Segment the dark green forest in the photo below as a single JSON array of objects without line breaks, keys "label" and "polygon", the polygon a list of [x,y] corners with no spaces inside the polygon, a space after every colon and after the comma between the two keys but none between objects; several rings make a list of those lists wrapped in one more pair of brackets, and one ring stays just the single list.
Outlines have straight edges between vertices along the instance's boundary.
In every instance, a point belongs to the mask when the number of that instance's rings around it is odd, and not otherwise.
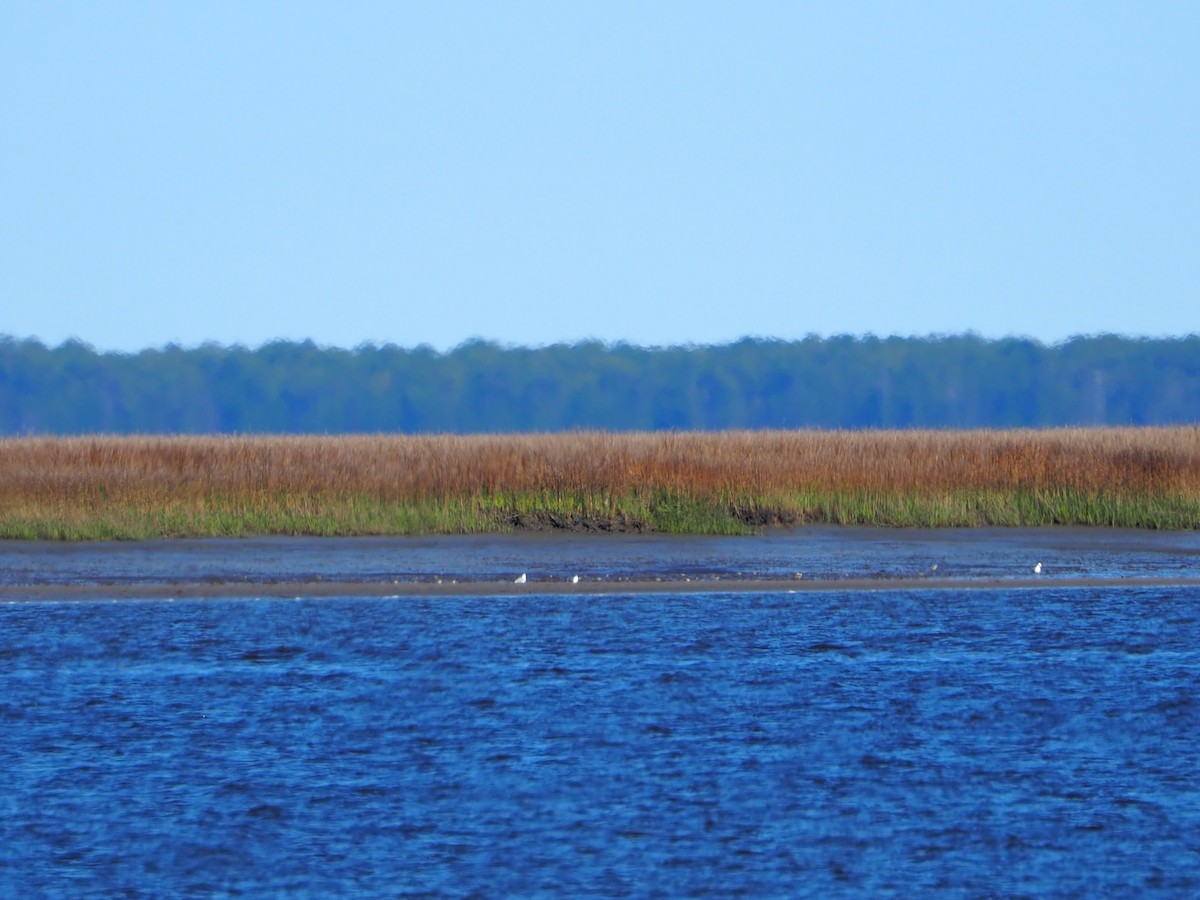
[{"label": "dark green forest", "polygon": [[793,342],[747,339],[728,345],[651,348],[594,342],[536,348],[505,347],[485,341],[470,341],[449,352],[367,344],[352,350],[319,347],[311,342],[274,342],[255,348],[209,344],[194,348],[171,346],[131,354],[102,353],[76,340],[51,348],[36,341],[0,337],[0,434],[451,432],[768,428],[939,428],[1174,424],[1200,421],[1200,337],[1146,340],[1114,336],[1079,337],[1053,346],[1026,339],[987,340],[970,334],[930,338],[813,337]]}]

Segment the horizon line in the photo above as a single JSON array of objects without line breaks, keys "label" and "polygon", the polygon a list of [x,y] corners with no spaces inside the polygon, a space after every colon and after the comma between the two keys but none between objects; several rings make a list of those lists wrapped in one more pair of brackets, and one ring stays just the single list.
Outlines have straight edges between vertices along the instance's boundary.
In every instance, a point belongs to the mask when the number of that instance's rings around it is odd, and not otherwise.
[{"label": "horizon line", "polygon": [[687,351],[729,348],[745,343],[778,344],[797,344],[851,340],[855,342],[922,342],[952,340],[969,340],[989,344],[1010,342],[1027,343],[1050,349],[1081,341],[1113,339],[1135,342],[1172,342],[1192,340],[1200,336],[1197,332],[1171,335],[1156,335],[1110,332],[1079,332],[1058,340],[1048,341],[1026,334],[1009,334],[992,338],[972,329],[967,331],[880,335],[870,331],[862,332],[808,333],[801,337],[780,337],[758,334],[748,334],[730,340],[707,342],[688,341],[676,343],[640,343],[630,339],[607,339],[592,337],[526,344],[479,336],[470,337],[442,350],[427,341],[406,345],[391,341],[364,340],[352,346],[320,342],[314,338],[274,337],[254,344],[240,341],[226,342],[216,339],[205,339],[195,343],[185,343],[173,340],[132,350],[104,348],[77,336],[68,337],[53,345],[37,335],[19,336],[0,332],[0,344],[34,344],[51,351],[77,347],[97,355],[135,356],[147,353],[212,349],[255,352],[276,345],[309,346],[321,351],[353,352],[392,349],[446,356],[477,346],[488,346],[503,351],[533,351],[556,348],[601,347],[606,350],[626,348],[643,351]]}]

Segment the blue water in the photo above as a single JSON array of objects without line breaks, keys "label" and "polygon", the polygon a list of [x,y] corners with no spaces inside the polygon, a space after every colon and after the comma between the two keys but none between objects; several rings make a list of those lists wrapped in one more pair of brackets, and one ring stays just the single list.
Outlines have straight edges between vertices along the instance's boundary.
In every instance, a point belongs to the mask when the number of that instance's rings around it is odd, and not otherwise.
[{"label": "blue water", "polygon": [[1054,588],[1041,589],[733,594],[147,601],[20,601],[0,606],[0,890],[3,896],[611,896],[1048,895],[1195,896],[1200,891],[1200,588]]}]

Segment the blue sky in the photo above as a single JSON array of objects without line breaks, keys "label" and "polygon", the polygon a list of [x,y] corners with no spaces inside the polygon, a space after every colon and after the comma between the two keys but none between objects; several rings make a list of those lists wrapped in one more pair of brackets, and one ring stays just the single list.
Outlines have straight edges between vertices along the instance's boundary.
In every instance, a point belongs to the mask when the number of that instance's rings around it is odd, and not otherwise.
[{"label": "blue sky", "polygon": [[0,6],[0,333],[58,343],[73,336],[107,351],[214,341],[255,346],[277,337],[350,348],[363,342],[450,348],[474,336],[527,346],[588,338],[656,345],[839,334],[1031,336],[1051,344],[1076,334],[1185,335],[1200,329],[1200,3],[468,3],[14,2]]}]

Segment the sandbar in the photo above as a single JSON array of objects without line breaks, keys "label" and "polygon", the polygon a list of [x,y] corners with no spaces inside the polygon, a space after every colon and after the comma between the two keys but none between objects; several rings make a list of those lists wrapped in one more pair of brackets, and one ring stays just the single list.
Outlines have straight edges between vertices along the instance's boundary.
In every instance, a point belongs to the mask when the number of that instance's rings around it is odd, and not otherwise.
[{"label": "sandbar", "polygon": [[1119,589],[1200,586],[1200,577],[1067,577],[975,578],[936,578],[759,579],[755,578],[631,580],[597,579],[574,583],[564,580],[533,580],[520,584],[497,580],[380,582],[376,581],[186,581],[155,583],[41,583],[0,585],[0,600],[42,600],[380,597],[492,596],[499,597],[546,595],[582,596],[633,595],[780,594],[826,592],[1010,590],[1039,590],[1081,588]]}]

